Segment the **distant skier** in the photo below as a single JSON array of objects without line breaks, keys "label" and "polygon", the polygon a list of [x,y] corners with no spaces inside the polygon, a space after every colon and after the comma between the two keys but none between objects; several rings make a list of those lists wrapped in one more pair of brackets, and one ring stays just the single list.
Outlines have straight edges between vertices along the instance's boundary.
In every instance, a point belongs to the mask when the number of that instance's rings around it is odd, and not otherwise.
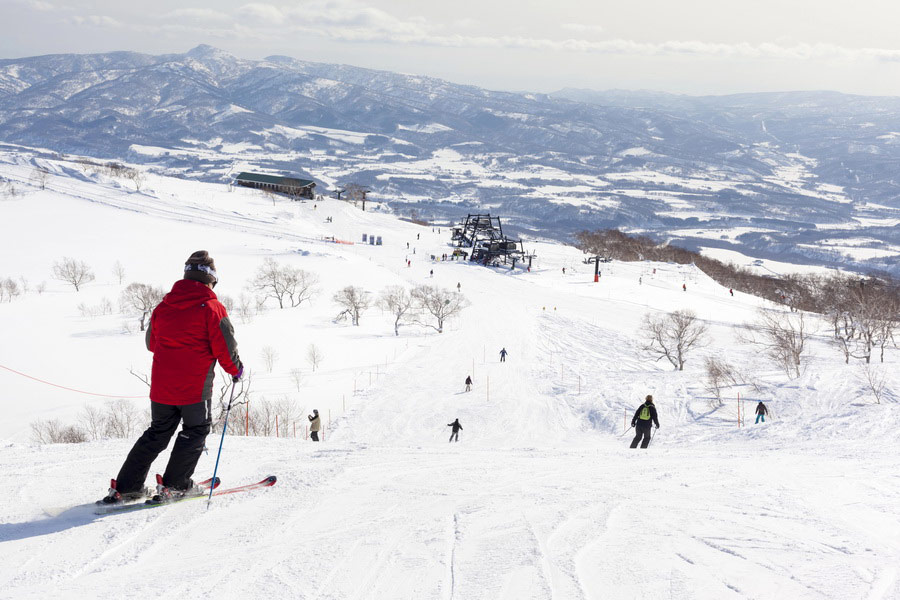
[{"label": "distant skier", "polygon": [[204,447],[211,425],[213,381],[216,361],[237,383],[243,372],[243,366],[239,358],[233,329],[226,310],[213,291],[218,279],[214,261],[206,251],[196,251],[188,258],[183,268],[183,279],[176,282],[152,313],[145,337],[147,349],[153,353],[150,393],[150,425],[133,446],[106,496],[100,502],[107,505],[137,499],[146,494],[144,486],[150,467],[159,454],[166,449],[180,422],[183,427],[178,435],[157,492],[158,500],[178,498],[198,490],[191,478]]},{"label": "distant skier", "polygon": [[563,266],[562,271],[562,272],[564,276],[566,272],[566,268],[564,267]]},{"label": "distant skier", "polygon": [[421,239],[420,238],[420,234],[418,232],[417,234],[417,240]]},{"label": "distant skier", "polygon": [[433,278],[433,274],[434,272],[432,268],[430,271],[430,277]]},{"label": "distant skier", "polygon": [[734,296],[733,289],[729,289],[729,292],[732,297]]},{"label": "distant skier", "polygon": [[466,392],[471,392],[472,380],[471,376],[467,376],[466,381],[465,379]]},{"label": "distant skier", "polygon": [[756,419],[755,424],[759,424],[760,420],[764,423],[765,421],[765,417],[768,413],[768,409],[761,400],[756,407],[756,415],[757,415]]},{"label": "distant skier", "polygon": [[406,243],[407,249],[411,248],[410,247],[410,246],[409,242]]},{"label": "distant skier", "polygon": [[462,283],[458,282],[457,287],[457,291],[460,292],[461,292],[461,284]]},{"label": "distant skier", "polygon": [[642,277],[639,277],[639,285],[642,285]]},{"label": "distant skier", "polygon": [[508,353],[505,348],[501,348],[500,355],[500,362],[504,362],[506,361],[506,357]]},{"label": "distant skier", "polygon": [[319,415],[318,410],[314,409],[313,411],[313,415],[308,415],[308,419],[310,422],[310,437],[313,442],[319,442],[318,433],[321,427],[321,421]]},{"label": "distant skier", "polygon": [[450,437],[449,442],[458,441],[458,435],[459,431],[463,429],[459,422],[458,417],[453,423],[446,425],[452,428],[452,432]]},{"label": "distant skier", "polygon": [[636,448],[640,440],[641,442],[641,448],[647,448],[649,444],[651,435],[651,422],[659,429],[659,424],[657,414],[652,395],[647,395],[644,403],[636,411],[633,417],[631,425],[636,428],[636,434],[630,446],[632,448]]},{"label": "distant skier", "polygon": [[687,292],[686,291],[686,283],[683,283],[683,291]]}]

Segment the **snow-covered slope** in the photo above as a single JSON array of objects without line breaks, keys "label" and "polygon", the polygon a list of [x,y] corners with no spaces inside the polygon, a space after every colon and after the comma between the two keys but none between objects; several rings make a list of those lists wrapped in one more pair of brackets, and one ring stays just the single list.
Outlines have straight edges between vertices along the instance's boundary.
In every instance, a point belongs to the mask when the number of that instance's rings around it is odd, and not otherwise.
[{"label": "snow-covered slope", "polygon": [[[0,440],[0,473],[5,484],[0,504],[0,598],[70,598],[157,594],[212,598],[660,598],[900,598],[900,504],[897,403],[891,394],[878,406],[867,396],[856,365],[847,366],[822,337],[814,341],[805,375],[792,382],[735,337],[734,327],[752,320],[761,300],[723,289],[690,266],[610,262],[596,285],[578,250],[550,243],[529,242],[538,257],[529,273],[429,259],[449,251],[449,230],[401,221],[376,207],[368,213],[336,200],[294,203],[248,190],[149,175],[142,191],[66,160],[40,159],[50,173],[43,191],[31,182],[32,158],[6,154],[0,162],[0,175],[17,183],[18,195],[0,202],[0,279],[26,277],[30,292],[0,306]],[[216,292],[237,299],[265,257],[318,274],[320,291],[310,304],[279,310],[273,306],[245,321],[233,313],[241,356],[252,371],[253,401],[294,402],[300,410],[295,423],[281,423],[280,437],[226,436],[220,473],[227,486],[277,473],[280,483],[267,491],[150,511],[97,518],[85,504],[102,495],[133,440],[104,440],[72,445],[36,445],[29,440],[29,423],[51,417],[73,422],[85,405],[101,407],[114,396],[144,408],[147,388],[128,371],[145,375],[151,364],[134,317],[98,310],[107,298],[114,306],[124,285],[134,281],[170,287],[189,253],[204,247],[214,256],[221,279]],[[471,303],[443,332],[407,325],[394,337],[390,317],[373,307],[358,326],[334,322],[333,292],[352,284],[376,293],[388,285],[432,284],[459,290]],[[644,314],[692,308],[711,326],[711,344],[692,355],[683,373],[674,372],[643,353],[637,331]],[[722,408],[710,408],[700,366],[704,355],[723,356],[759,384],[729,388]],[[625,422],[647,392],[656,396],[662,425],[648,451],[629,451]],[[65,255],[89,263],[98,277],[78,292],[51,278],[51,265]],[[736,394],[767,401],[774,418],[765,424],[736,427]],[[314,407],[325,417],[325,443],[306,442],[302,423]],[[211,474],[219,438],[212,435],[196,474]],[[887,353],[887,387],[898,390],[897,350]],[[447,446],[448,423],[458,417],[463,426],[460,443]],[[310,343],[319,347],[325,360],[314,372],[305,359]],[[278,352],[270,373],[261,357],[267,346]],[[383,246],[359,244],[363,234],[382,236]],[[112,272],[118,260],[127,273],[121,284]],[[462,391],[466,374],[476,380],[473,392]],[[497,361],[501,346],[510,352],[507,363]],[[299,389],[291,374],[301,369]]]}]

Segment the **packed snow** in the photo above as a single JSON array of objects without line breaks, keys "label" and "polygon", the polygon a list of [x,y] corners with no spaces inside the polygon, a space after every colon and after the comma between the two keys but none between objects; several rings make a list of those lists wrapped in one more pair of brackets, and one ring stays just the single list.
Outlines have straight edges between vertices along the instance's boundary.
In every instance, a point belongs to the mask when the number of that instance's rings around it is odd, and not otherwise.
[{"label": "packed snow", "polygon": [[[296,202],[247,189],[147,175],[141,189],[69,160],[41,160],[50,174],[41,190],[29,155],[0,154],[0,175],[14,184],[17,194],[0,199],[0,278],[27,279],[28,292],[0,306],[0,407],[0,466],[5,492],[0,499],[0,598],[189,597],[193,598],[564,599],[701,598],[900,599],[900,420],[897,413],[900,351],[889,349],[885,365],[872,365],[885,377],[887,393],[876,404],[857,364],[845,365],[819,324],[801,377],[791,380],[735,334],[766,302],[718,285],[691,265],[604,262],[598,283],[580,251],[568,246],[527,240],[536,257],[531,269],[483,266],[439,259],[452,251],[448,227],[417,226],[370,205],[367,211],[336,199]],[[275,304],[244,320],[232,311],[241,357],[250,370],[254,400],[295,402],[298,420],[281,426],[279,437],[244,437],[239,410],[224,441],[219,474],[226,487],[278,475],[271,489],[133,513],[98,516],[91,511],[137,437],[45,446],[31,440],[31,422],[53,418],[73,424],[86,405],[101,408],[117,397],[145,409],[150,362],[136,316],[120,314],[117,298],[131,281],[171,287],[191,251],[208,249],[221,275],[216,292],[237,300],[265,257],[317,274],[319,291],[310,303],[280,310]],[[334,292],[351,284],[377,294],[387,285],[438,285],[462,294],[470,304],[440,333],[423,325],[405,325],[395,337],[391,316],[374,307],[363,314],[359,327],[335,320]],[[644,316],[693,309],[710,328],[710,344],[691,354],[682,373],[642,351],[640,327]],[[723,357],[755,383],[726,388],[723,407],[714,407],[703,381],[703,357]],[[629,450],[631,416],[646,394],[655,396],[661,423],[648,450]],[[50,267],[64,256],[87,262],[97,277],[78,291],[52,277]],[[326,421],[324,443],[305,440],[306,417],[315,407]],[[195,477],[211,476],[220,437],[211,434]],[[765,400],[771,412],[768,422],[753,424],[756,401]],[[305,359],[312,343],[325,358],[315,371]],[[447,443],[454,418],[463,425],[459,443]],[[745,425],[738,427],[738,394],[745,399]],[[267,347],[277,353],[271,372],[263,362]],[[362,234],[381,236],[382,246],[362,243]],[[126,272],[121,283],[113,270],[117,260]],[[475,381],[473,392],[463,391],[467,374]],[[150,472],[164,469],[166,452]]]}]

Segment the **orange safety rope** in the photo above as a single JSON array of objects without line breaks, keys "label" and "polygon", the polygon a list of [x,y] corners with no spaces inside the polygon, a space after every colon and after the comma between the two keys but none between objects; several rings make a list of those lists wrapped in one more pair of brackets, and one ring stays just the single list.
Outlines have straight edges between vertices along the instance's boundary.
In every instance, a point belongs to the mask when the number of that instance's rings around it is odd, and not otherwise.
[{"label": "orange safety rope", "polygon": [[147,395],[134,396],[114,395],[96,393],[84,391],[60,385],[37,378],[2,365],[0,365],[0,369],[4,369],[16,374],[41,383],[69,391],[87,395],[102,397],[128,399],[146,398]]}]

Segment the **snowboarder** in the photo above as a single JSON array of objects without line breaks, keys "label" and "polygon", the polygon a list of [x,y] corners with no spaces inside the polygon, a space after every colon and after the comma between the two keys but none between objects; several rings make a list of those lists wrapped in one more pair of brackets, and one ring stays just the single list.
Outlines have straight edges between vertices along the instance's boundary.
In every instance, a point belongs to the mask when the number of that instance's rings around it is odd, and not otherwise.
[{"label": "snowboarder", "polygon": [[321,427],[321,422],[317,408],[313,410],[313,415],[308,415],[308,419],[310,422],[310,437],[312,441],[317,442],[319,441],[318,437],[318,433]]},{"label": "snowboarder", "polygon": [[644,403],[636,411],[633,417],[631,425],[636,428],[636,434],[630,446],[632,448],[637,448],[638,442],[641,441],[641,448],[647,448],[649,444],[651,435],[651,422],[659,429],[659,424],[657,414],[652,395],[647,395]]},{"label": "snowboarder", "polygon": [[453,423],[446,425],[452,428],[452,432],[450,437],[449,442],[456,441],[458,442],[458,432],[463,429],[459,422],[458,417]]},{"label": "snowboarder", "polygon": [[471,376],[467,376],[466,381],[465,379],[466,392],[471,392],[472,380]]},{"label": "snowboarder", "polygon": [[765,417],[768,413],[768,409],[761,400],[756,407],[756,415],[757,415],[756,419],[755,424],[757,424],[761,421],[765,424]]},{"label": "snowboarder", "polygon": [[505,348],[501,348],[500,355],[500,362],[505,362],[506,358],[506,357],[508,353]]},{"label": "snowboarder", "polygon": [[183,427],[178,435],[157,492],[160,501],[182,497],[197,490],[191,478],[204,447],[212,422],[212,393],[216,361],[238,383],[243,373],[243,366],[239,358],[233,328],[226,311],[213,291],[218,279],[214,261],[204,249],[191,254],[183,268],[183,279],[177,281],[152,313],[145,337],[146,348],[153,353],[150,392],[150,425],[135,443],[101,503],[110,504],[139,499],[146,494],[145,483],[150,467],[159,454],[166,449],[180,422]]}]

